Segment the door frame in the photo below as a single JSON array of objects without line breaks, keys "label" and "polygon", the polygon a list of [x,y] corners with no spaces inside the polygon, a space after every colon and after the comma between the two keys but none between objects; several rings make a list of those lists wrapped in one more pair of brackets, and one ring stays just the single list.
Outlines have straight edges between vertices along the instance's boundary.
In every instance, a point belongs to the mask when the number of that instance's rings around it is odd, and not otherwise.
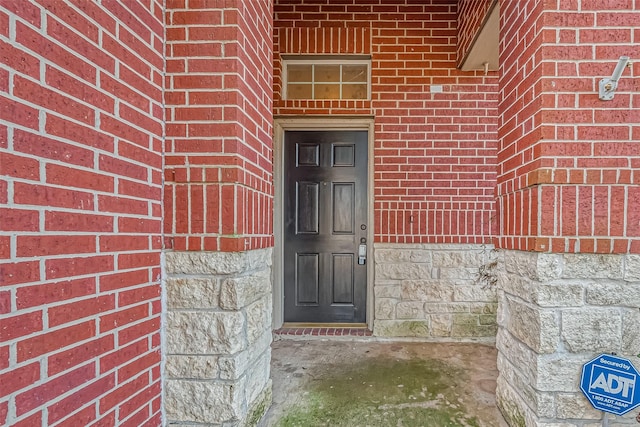
[{"label": "door frame", "polygon": [[274,330],[282,327],[284,320],[284,207],[283,199],[284,195],[284,132],[290,130],[323,131],[364,130],[368,132],[367,197],[367,243],[366,323],[370,330],[373,326],[373,319],[374,301],[373,297],[374,255],[373,247],[375,226],[374,219],[374,117],[337,117],[333,116],[313,117],[274,117],[273,177],[274,183],[274,228],[273,284],[273,312],[272,321]]}]

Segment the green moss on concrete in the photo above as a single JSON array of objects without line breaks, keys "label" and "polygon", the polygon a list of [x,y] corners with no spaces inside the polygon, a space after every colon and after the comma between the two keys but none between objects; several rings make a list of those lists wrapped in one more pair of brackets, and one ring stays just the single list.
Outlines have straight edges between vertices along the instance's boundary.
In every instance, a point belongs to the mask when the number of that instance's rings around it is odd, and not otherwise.
[{"label": "green moss on concrete", "polygon": [[357,426],[361,425],[384,426],[435,426],[444,427],[452,426],[478,427],[478,419],[467,413],[456,390],[464,386],[464,373],[440,361],[419,359],[406,360],[384,359],[375,359],[350,367],[340,367],[315,381],[304,405],[291,409],[276,425],[284,427],[305,426]]}]

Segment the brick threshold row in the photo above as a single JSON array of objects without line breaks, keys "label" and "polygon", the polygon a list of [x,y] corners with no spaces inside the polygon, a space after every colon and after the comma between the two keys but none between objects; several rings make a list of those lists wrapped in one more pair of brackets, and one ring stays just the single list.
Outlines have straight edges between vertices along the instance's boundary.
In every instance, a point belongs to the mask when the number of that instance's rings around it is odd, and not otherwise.
[{"label": "brick threshold row", "polygon": [[334,328],[330,327],[301,327],[297,328],[281,328],[273,331],[274,335],[282,337],[292,336],[301,337],[309,337],[344,336],[352,336],[357,337],[372,336],[372,331],[364,328],[350,328],[338,327]]}]

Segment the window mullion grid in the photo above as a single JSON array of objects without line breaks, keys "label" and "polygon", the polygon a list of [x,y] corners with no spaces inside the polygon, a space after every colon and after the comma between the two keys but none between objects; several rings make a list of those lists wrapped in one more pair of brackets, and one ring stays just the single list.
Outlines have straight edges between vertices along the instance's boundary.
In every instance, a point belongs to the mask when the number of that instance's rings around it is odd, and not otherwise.
[{"label": "window mullion grid", "polygon": [[311,67],[311,84],[312,92],[311,96],[312,100],[315,100],[316,99],[315,92],[316,81],[315,76],[315,64],[312,64]]},{"label": "window mullion grid", "polygon": [[342,100],[343,98],[343,89],[342,70],[342,64],[339,64],[339,100]]}]

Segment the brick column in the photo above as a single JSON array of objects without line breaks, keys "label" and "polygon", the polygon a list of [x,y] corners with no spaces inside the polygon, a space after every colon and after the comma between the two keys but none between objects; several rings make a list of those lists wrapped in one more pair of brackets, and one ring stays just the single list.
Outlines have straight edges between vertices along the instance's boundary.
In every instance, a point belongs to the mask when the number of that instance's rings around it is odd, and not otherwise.
[{"label": "brick column", "polygon": [[[601,418],[579,391],[581,365],[600,352],[615,352],[639,362],[640,340],[637,333],[640,322],[640,239],[640,154],[638,150],[640,97],[633,88],[638,66],[625,70],[614,99],[607,102],[598,100],[598,80],[610,76],[621,55],[640,57],[635,24],[640,17],[630,2],[558,1],[551,10],[548,2],[501,2],[500,107],[497,247],[503,251],[504,263],[499,278],[499,330],[497,338],[499,375],[497,393],[500,407],[512,425],[542,426],[546,425],[581,426]],[[630,423],[635,414],[627,414],[614,425]]]},{"label": "brick column", "polygon": [[236,0],[220,2],[169,0],[167,4],[167,71],[165,96],[167,119],[165,186],[165,243],[167,306],[167,325],[165,387],[167,421],[174,425],[233,425],[256,424],[270,403],[269,369],[271,333],[271,248],[273,244],[272,215],[272,9],[270,1]]}]

